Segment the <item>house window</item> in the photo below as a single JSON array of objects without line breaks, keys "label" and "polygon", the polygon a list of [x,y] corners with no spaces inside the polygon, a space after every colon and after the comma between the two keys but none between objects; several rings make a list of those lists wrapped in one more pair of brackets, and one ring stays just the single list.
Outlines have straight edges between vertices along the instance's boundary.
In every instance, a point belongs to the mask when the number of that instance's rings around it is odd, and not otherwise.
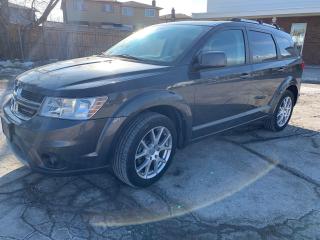
[{"label": "house window", "polygon": [[134,15],[133,8],[129,7],[122,7],[122,15],[127,16],[133,16]]},{"label": "house window", "polygon": [[302,54],[305,38],[307,27],[307,23],[293,23],[291,29],[291,35],[300,53],[301,54]]},{"label": "house window", "polygon": [[104,4],[103,7],[103,11],[107,13],[113,13],[114,9],[113,10],[113,5],[109,4]]},{"label": "house window", "polygon": [[148,17],[155,17],[156,15],[156,10],[154,9],[145,9],[145,16]]},{"label": "house window", "polygon": [[84,0],[73,0],[73,6],[75,10],[81,11],[85,11],[87,10],[87,6]]}]

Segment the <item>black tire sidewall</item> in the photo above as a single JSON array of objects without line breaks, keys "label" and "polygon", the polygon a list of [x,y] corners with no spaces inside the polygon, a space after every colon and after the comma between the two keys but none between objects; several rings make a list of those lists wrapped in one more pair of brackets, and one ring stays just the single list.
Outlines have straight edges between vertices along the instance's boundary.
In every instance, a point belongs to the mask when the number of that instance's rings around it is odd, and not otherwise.
[{"label": "black tire sidewall", "polygon": [[[154,119],[153,119],[147,123],[138,130],[138,132],[131,143],[129,143],[130,145],[127,157],[127,175],[129,180],[134,186],[141,187],[147,187],[151,185],[160,179],[169,167],[175,154],[176,147],[177,143],[177,135],[176,130],[174,125],[170,119],[164,116],[160,116]],[[152,129],[161,126],[166,127],[170,132],[172,136],[172,151],[169,159],[164,169],[158,175],[151,179],[143,179],[136,173],[135,166],[135,157],[136,151],[140,142],[145,135]]]},{"label": "black tire sidewall", "polygon": [[[289,123],[292,116],[293,111],[294,107],[294,95],[289,91],[285,91],[285,93],[284,93],[279,101],[279,102],[273,115],[273,125],[276,131],[281,131],[285,129]],[[285,98],[289,96],[291,99],[292,103],[292,107],[289,118],[284,126],[280,127],[277,122],[277,117],[279,110],[280,107],[284,99]]]}]

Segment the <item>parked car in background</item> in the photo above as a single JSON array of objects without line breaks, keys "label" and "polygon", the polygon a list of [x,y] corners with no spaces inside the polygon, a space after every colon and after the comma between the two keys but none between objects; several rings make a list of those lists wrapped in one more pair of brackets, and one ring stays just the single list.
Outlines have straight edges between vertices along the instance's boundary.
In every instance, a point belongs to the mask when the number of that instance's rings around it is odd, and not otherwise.
[{"label": "parked car in background", "polygon": [[210,135],[259,120],[264,120],[266,128],[275,131],[281,131],[287,126],[298,98],[302,73],[304,64],[290,36],[277,27],[257,22],[238,19],[232,21],[208,22],[178,22],[151,26],[134,34],[116,45],[101,55],[65,61],[37,68],[20,75],[16,80],[13,94],[3,106],[2,124],[4,133],[17,155],[27,160],[31,168],[38,172],[54,174],[70,174],[101,169],[111,166],[116,176],[126,184],[136,187],[145,187],[154,183],[165,173],[173,159],[176,149],[185,147],[189,143]]}]

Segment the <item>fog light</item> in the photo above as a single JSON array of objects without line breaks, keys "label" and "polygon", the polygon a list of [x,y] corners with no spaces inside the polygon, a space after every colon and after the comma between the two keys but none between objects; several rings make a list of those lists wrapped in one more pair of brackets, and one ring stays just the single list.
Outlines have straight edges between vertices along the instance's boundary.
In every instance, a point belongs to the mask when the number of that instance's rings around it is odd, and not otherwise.
[{"label": "fog light", "polygon": [[52,154],[44,154],[41,156],[44,166],[45,164],[45,167],[50,169],[59,170],[64,169],[66,167],[65,162],[57,157],[56,155]]}]

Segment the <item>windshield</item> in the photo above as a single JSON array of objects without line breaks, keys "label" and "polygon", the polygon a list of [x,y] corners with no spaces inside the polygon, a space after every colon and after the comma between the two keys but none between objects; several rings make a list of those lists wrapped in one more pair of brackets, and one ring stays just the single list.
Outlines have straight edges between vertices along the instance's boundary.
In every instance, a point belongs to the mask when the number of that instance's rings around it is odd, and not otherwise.
[{"label": "windshield", "polygon": [[130,59],[145,61],[151,61],[165,63],[171,63],[178,59],[192,45],[195,40],[208,30],[208,27],[191,25],[159,25],[157,26],[152,26],[144,29],[128,37],[104,53],[105,55],[109,56],[122,57]]}]

